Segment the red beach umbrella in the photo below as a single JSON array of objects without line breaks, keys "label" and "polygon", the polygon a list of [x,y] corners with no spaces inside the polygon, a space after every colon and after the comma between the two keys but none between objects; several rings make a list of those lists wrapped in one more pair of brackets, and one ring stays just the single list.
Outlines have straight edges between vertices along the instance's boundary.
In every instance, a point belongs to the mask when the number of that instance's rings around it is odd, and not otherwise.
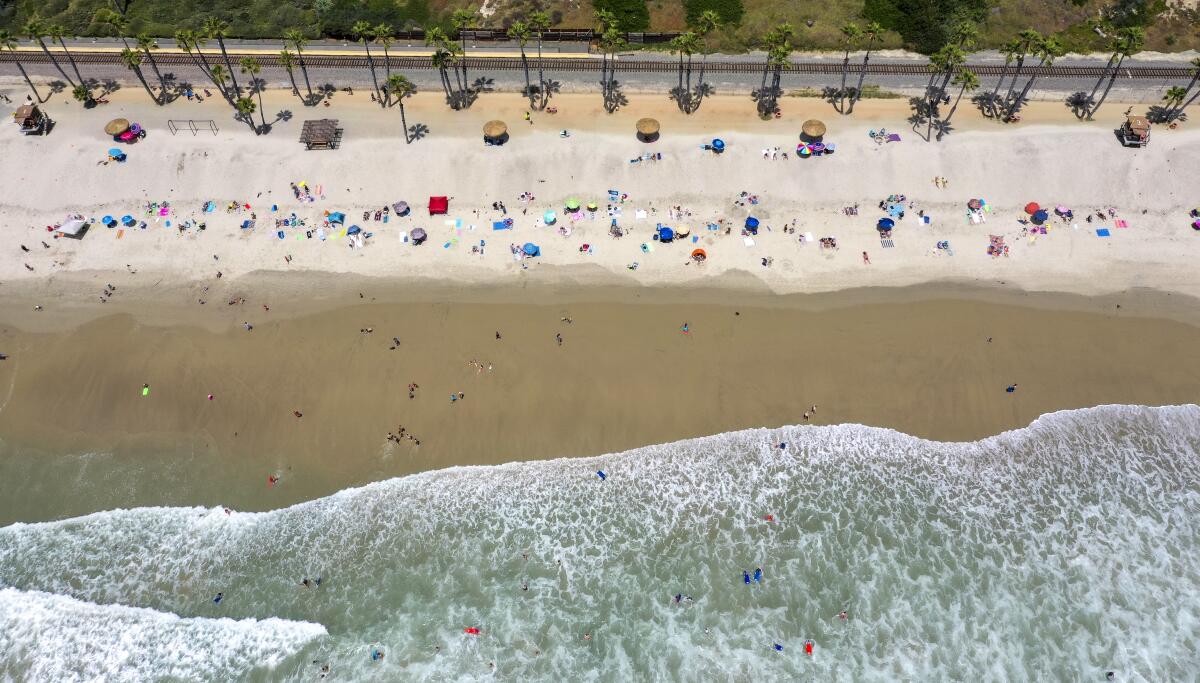
[{"label": "red beach umbrella", "polygon": [[1030,215],[1037,213],[1041,208],[1036,202],[1029,202],[1024,208],[1025,212]]}]

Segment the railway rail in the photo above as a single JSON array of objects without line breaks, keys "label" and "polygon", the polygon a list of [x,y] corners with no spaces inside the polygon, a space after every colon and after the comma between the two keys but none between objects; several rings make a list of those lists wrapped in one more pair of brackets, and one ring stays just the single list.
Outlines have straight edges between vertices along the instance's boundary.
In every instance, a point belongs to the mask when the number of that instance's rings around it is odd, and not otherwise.
[{"label": "railway rail", "polygon": [[[1049,66],[1025,66],[1020,73],[1047,78],[1099,78],[1108,72],[1104,66],[1056,65]],[[471,56],[464,60],[466,67],[473,70],[515,71],[524,69],[527,62],[529,70],[537,70],[540,61],[532,56],[525,62],[516,57],[491,57]],[[1129,66],[1119,69],[1118,77],[1138,79],[1190,79],[1193,67],[1161,67]],[[626,57],[615,59],[615,71],[629,73],[674,73],[678,68],[677,62],[670,60],[651,60]],[[368,68],[368,59],[364,56],[308,54],[303,57],[306,67],[319,69]],[[551,72],[583,72],[600,71],[601,59],[542,57],[540,67]],[[928,65],[920,63],[870,63],[866,74],[880,76],[916,76],[929,74]],[[711,74],[758,74],[767,66],[761,62],[745,62],[709,61],[705,70]],[[784,69],[789,73],[808,75],[842,74],[841,62],[793,62]],[[381,56],[373,59],[377,67],[384,67],[385,63],[398,70],[432,69],[431,59],[425,56],[392,56],[386,61]],[[123,65],[119,53],[76,51],[70,55],[78,64]],[[185,53],[163,51],[154,55],[159,66],[194,66],[193,57]],[[51,59],[43,53],[25,52],[18,54],[0,52],[0,62],[49,63]],[[281,68],[278,55],[229,53],[229,60],[236,65],[241,56],[253,56],[265,67]],[[966,68],[981,77],[998,77],[1005,69],[999,64],[968,64]],[[849,73],[856,75],[861,71],[861,64],[850,64]],[[206,55],[208,62],[214,65],[222,60],[212,55]]]}]

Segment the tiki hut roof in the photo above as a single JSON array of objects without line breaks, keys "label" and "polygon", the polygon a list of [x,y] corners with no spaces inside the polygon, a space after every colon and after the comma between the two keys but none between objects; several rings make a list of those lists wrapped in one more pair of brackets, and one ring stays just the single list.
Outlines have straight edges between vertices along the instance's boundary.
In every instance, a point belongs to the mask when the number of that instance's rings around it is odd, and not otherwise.
[{"label": "tiki hut roof", "polygon": [[491,120],[486,123],[483,128],[483,133],[486,138],[499,138],[504,136],[507,131],[507,126],[505,122],[498,120]]},{"label": "tiki hut roof", "polygon": [[657,134],[660,130],[660,124],[656,119],[650,118],[643,118],[637,121],[636,126],[638,133],[644,136],[652,136]]},{"label": "tiki hut roof", "polygon": [[105,126],[104,130],[107,135],[117,135],[128,130],[131,126],[130,121],[124,118],[117,118],[108,122]]},{"label": "tiki hut roof", "polygon": [[826,126],[821,120],[811,119],[804,122],[802,126],[802,131],[805,136],[812,138],[821,138],[826,132]]}]

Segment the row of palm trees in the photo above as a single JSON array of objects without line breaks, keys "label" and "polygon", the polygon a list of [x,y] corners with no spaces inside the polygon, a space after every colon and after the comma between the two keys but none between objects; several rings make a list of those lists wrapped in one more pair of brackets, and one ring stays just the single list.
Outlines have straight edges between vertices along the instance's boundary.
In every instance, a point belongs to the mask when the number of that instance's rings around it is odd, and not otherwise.
[{"label": "row of palm trees", "polygon": [[[197,30],[186,29],[175,32],[176,43],[256,134],[269,131],[262,100],[261,64],[253,57],[240,57],[236,71],[225,47],[230,25],[212,16]],[[930,57],[930,77],[922,97],[912,99],[914,129],[923,124],[926,138],[943,137],[964,95],[979,88],[979,78],[965,67],[966,51],[975,45],[976,28],[965,22],[956,28],[948,44]],[[1039,67],[1052,65],[1065,51],[1057,40],[1028,28],[1003,46],[1004,68],[992,91],[972,98],[984,115],[1005,122],[1017,120],[1039,73],[1026,70],[1027,61],[1036,60]],[[435,49],[430,62],[439,72],[446,101],[455,111],[469,107],[487,81],[469,81],[465,45],[466,30],[474,26],[476,13],[460,9],[452,15],[457,41],[436,26],[426,31],[425,43]],[[670,46],[679,56],[678,80],[669,94],[685,114],[695,113],[713,88],[705,80],[710,36],[723,24],[717,12],[705,11],[692,29],[672,40]],[[389,50],[397,35],[391,25],[357,22],[350,31],[365,48],[374,97],[384,108],[398,105],[407,142],[412,142],[404,111],[404,100],[416,93],[416,87],[406,76],[392,73]],[[842,27],[844,50],[840,87],[824,89],[823,95],[839,113],[849,115],[863,95],[864,82],[872,50],[884,29],[873,21],[863,29],[851,22]],[[113,29],[124,45],[120,60],[134,74],[156,104],[164,105],[174,96],[156,62],[157,40],[148,34],[129,35],[127,18],[121,13],[105,8],[96,12],[96,21]],[[542,66],[542,41],[551,21],[545,12],[533,12],[526,20],[513,23],[506,34],[519,44],[525,75],[524,92],[534,110],[544,109],[558,84],[546,79]],[[23,26],[22,33],[35,42],[71,87],[74,97],[88,106],[94,103],[93,82],[83,78],[65,42],[66,29],[34,17]],[[790,65],[795,29],[785,21],[767,32],[762,39],[767,55],[759,88],[752,93],[764,118],[777,112],[783,71]],[[1142,49],[1145,34],[1137,27],[1116,31],[1108,64],[1090,93],[1074,93],[1067,102],[1081,119],[1091,119],[1106,99],[1126,58]],[[606,112],[612,113],[626,103],[616,78],[616,54],[628,47],[612,13],[596,10],[597,43],[602,55],[600,86]],[[308,40],[299,28],[286,31],[279,61],[289,74],[294,94],[311,107],[323,98],[314,94],[304,57]],[[1193,75],[1187,86],[1170,87],[1162,101],[1166,104],[1151,109],[1151,119],[1169,123],[1184,117],[1184,111],[1200,97],[1200,58],[1193,60]],[[865,48],[856,86],[848,86],[851,52]],[[538,70],[536,85],[532,82],[526,48],[536,38]],[[220,51],[220,63],[212,64],[200,48],[214,40]],[[17,46],[14,34],[0,29],[0,48],[15,52]],[[371,46],[383,48],[384,77],[381,83]],[[56,41],[70,66],[73,79],[47,43]],[[44,100],[19,61],[21,75],[40,102]],[[142,68],[148,63],[160,88],[155,94]],[[693,55],[703,55],[698,76],[693,84]],[[300,93],[294,68],[301,70],[307,94]],[[958,89],[952,105],[943,117],[940,107],[950,105],[949,88]],[[250,86],[244,91],[236,74],[246,75]],[[257,110],[261,123],[252,122]]]}]

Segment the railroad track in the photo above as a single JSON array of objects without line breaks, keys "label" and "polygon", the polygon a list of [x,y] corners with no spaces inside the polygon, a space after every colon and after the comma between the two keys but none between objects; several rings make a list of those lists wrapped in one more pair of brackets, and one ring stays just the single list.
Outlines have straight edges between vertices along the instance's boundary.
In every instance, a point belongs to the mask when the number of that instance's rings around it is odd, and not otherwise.
[{"label": "railroad track", "polygon": [[[1098,66],[1053,65],[1024,67],[1022,74],[1050,78],[1098,78],[1106,73],[1106,68]],[[1147,67],[1131,66],[1120,69],[1119,77],[1139,79],[1190,79],[1193,67]],[[616,72],[674,73],[679,66],[675,61],[643,60],[628,57],[616,59]],[[589,59],[545,57],[540,61],[544,70],[554,72],[588,72],[601,70],[601,59]],[[368,68],[368,61],[365,57],[347,56],[310,55],[303,58],[307,66],[315,69]],[[465,58],[465,65],[470,70],[515,71],[526,68],[521,59],[514,57],[476,57]],[[887,76],[918,76],[929,74],[928,67],[922,64],[871,63],[867,70],[868,75]],[[758,74],[764,69],[764,63],[710,61],[705,69],[711,74]],[[795,62],[786,67],[786,72],[806,75],[841,74],[842,66],[839,62]],[[109,52],[80,52],[70,53],[76,62],[84,64],[122,65],[119,54]],[[392,56],[389,60],[391,69],[402,70],[432,69],[430,58],[422,56]],[[193,57],[182,53],[162,52],[154,56],[160,66],[194,66]],[[979,77],[997,77],[1003,72],[1003,65],[967,65]],[[18,55],[22,63],[50,63],[46,54],[26,52]],[[278,55],[252,55],[265,67],[280,67]],[[18,61],[12,52],[0,53],[0,63]],[[527,62],[531,70],[538,69],[538,58],[530,57]],[[850,64],[849,73],[857,75],[861,69],[860,64]],[[230,60],[235,66],[242,54],[230,53]],[[386,64],[380,56],[373,59],[377,67],[382,68]],[[207,55],[209,63],[219,63],[221,58]]]}]

